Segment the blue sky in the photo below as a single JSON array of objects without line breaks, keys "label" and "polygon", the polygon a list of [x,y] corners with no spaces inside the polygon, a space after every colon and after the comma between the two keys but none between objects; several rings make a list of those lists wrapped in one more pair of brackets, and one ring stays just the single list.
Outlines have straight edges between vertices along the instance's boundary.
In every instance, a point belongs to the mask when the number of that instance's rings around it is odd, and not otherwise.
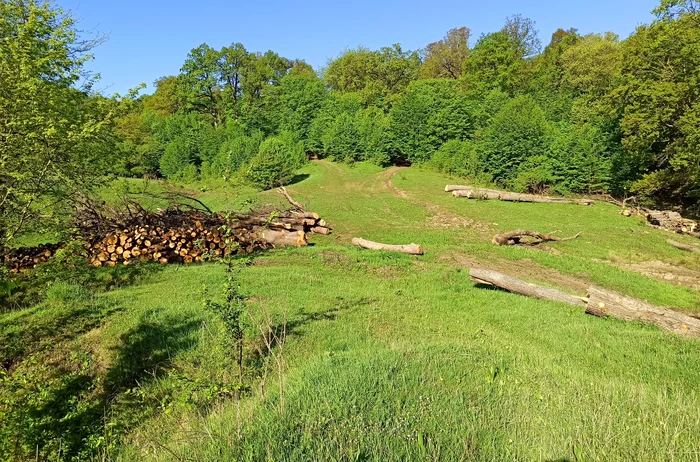
[{"label": "blue sky", "polygon": [[236,42],[242,42],[249,51],[264,51],[271,49],[284,57],[303,59],[318,69],[346,48],[361,45],[374,49],[400,42],[405,49],[418,49],[443,37],[446,31],[455,27],[468,26],[472,31],[473,43],[480,34],[500,29],[507,15],[519,13],[536,21],[543,44],[548,43],[552,33],[558,28],[576,27],[582,33],[613,31],[625,39],[638,25],[650,22],[653,18],[650,12],[659,0],[584,0],[576,2],[561,0],[521,1],[513,0],[488,1],[456,0],[363,0],[351,2],[312,1],[296,2],[274,0],[262,2],[199,0],[195,2],[180,0],[57,0],[56,5],[71,10],[82,28],[111,34],[109,40],[94,51],[95,59],[89,65],[90,69],[103,75],[99,87],[105,94],[122,93],[144,81],[149,87],[156,78],[177,73],[190,50],[203,42],[217,48]]}]

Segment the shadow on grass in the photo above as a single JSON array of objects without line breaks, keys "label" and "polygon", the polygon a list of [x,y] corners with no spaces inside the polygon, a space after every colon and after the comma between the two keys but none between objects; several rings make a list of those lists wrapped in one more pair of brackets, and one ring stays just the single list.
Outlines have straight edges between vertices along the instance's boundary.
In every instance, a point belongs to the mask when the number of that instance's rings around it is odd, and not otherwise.
[{"label": "shadow on grass", "polygon": [[172,367],[172,359],[179,353],[194,347],[197,342],[189,334],[198,329],[200,322],[181,316],[160,317],[154,312],[147,312],[134,327],[121,335],[112,362],[96,361],[91,353],[70,350],[76,346],[70,342],[28,358],[8,377],[0,391],[0,410],[4,415],[3,428],[0,432],[0,460],[21,460],[37,456],[42,460],[65,460],[99,458],[127,431],[151,415],[159,407],[155,397],[141,392],[148,384],[164,377]]},{"label": "shadow on grass", "polygon": [[322,321],[334,321],[341,314],[363,306],[371,305],[379,300],[366,297],[349,298],[341,297],[336,297],[336,304],[320,311],[316,311],[308,313],[303,311],[292,319],[285,322],[272,323],[268,325],[263,325],[258,321],[258,327],[261,331],[265,332],[265,336],[258,339],[254,342],[257,353],[250,361],[249,365],[255,367],[261,367],[265,361],[272,353],[272,349],[279,346],[277,342],[283,338],[287,339],[292,336],[297,336],[301,335],[303,328],[312,323]]}]

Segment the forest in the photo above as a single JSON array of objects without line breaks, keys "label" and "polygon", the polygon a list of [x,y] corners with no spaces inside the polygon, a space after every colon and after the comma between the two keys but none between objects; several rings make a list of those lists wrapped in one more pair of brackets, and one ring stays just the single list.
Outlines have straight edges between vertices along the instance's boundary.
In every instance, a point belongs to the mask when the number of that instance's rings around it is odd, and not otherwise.
[{"label": "forest", "polygon": [[[462,23],[419,50],[407,50],[399,43],[342,50],[320,70],[297,57],[248,48],[235,37],[219,50],[195,38],[177,73],[122,94],[105,94],[89,65],[108,37],[87,30],[58,2],[4,0],[0,2],[0,460],[696,460],[699,454],[700,358],[700,317],[700,245],[696,219],[700,214],[700,1],[660,0],[651,20],[626,37],[563,27],[544,38],[534,18],[507,16],[501,29],[476,36]],[[610,305],[632,303],[664,320],[615,316]]]}]

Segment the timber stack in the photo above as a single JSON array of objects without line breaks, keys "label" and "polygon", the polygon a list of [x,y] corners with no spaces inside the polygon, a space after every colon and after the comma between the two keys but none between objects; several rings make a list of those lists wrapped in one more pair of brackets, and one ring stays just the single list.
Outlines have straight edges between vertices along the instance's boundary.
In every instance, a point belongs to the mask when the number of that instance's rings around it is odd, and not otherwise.
[{"label": "timber stack", "polygon": [[[226,216],[198,210],[183,211],[175,208],[151,212],[139,208],[127,214],[113,214],[106,218],[106,214],[91,212],[84,213],[76,224],[78,231],[76,237],[85,241],[86,255],[93,266],[104,266],[129,265],[139,260],[157,261],[162,264],[181,263],[190,264],[227,255],[231,253],[241,254],[278,247],[308,245],[308,238],[313,234],[331,234],[331,229],[318,214],[310,212],[296,212],[262,211],[244,215]],[[7,255],[3,263],[14,273],[23,272],[45,262],[53,255],[60,245],[49,245],[30,249],[19,249]]]}]

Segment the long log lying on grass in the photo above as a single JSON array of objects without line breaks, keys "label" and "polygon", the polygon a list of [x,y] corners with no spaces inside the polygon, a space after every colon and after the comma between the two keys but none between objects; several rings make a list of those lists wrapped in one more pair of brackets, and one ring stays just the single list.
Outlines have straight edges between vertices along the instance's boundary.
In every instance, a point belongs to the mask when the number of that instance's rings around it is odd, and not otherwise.
[{"label": "long log lying on grass", "polygon": [[696,337],[700,336],[700,319],[694,318],[671,309],[655,306],[643,301],[624,296],[620,294],[593,286],[588,289],[588,304],[586,312],[596,316],[605,316],[609,315],[625,321],[642,321],[656,325],[662,329],[671,332],[687,336]]},{"label": "long log lying on grass", "polygon": [[[499,246],[512,245],[537,245],[546,242],[559,242],[577,239],[581,234],[580,232],[574,236],[563,238],[561,238],[554,236],[555,231],[548,234],[542,234],[536,231],[524,230],[516,230],[510,232],[498,234],[492,239],[492,243]],[[535,239],[532,241],[521,241],[525,237],[530,237]]]},{"label": "long log lying on grass", "polygon": [[536,195],[507,192],[489,189],[471,187],[471,186],[449,185],[445,187],[445,192],[452,192],[453,197],[463,197],[472,199],[493,200],[516,202],[545,203],[556,203],[586,205],[593,205],[595,201],[587,199],[570,199]]},{"label": "long log lying on grass", "polygon": [[469,274],[472,281],[482,284],[492,285],[506,290],[513,293],[529,296],[539,299],[560,302],[576,306],[586,307],[585,299],[564,292],[557,289],[541,286],[523,281],[494,271],[481,269],[471,269]]},{"label": "long log lying on grass", "polygon": [[667,243],[679,249],[680,250],[692,252],[696,253],[700,253],[700,248],[691,245],[683,244],[673,240],[669,239]]},{"label": "long log lying on grass", "polygon": [[423,255],[423,246],[412,243],[408,245],[393,245],[374,242],[359,238],[353,238],[352,244],[366,249],[375,250],[384,250],[404,253],[414,255]]},{"label": "long log lying on grass", "polygon": [[555,301],[586,308],[586,313],[601,317],[610,316],[627,321],[641,321],[653,324],[664,330],[691,337],[700,337],[700,320],[669,308],[655,306],[646,302],[593,286],[588,289],[587,298],[574,296],[559,290],[533,284],[494,271],[479,269],[471,269],[469,275],[474,282],[491,285],[504,289],[510,292],[535,298]]},{"label": "long log lying on grass", "polygon": [[308,245],[306,234],[302,231],[292,231],[269,229],[267,229],[261,232],[261,237],[264,241],[277,247],[294,246],[299,247]]}]

